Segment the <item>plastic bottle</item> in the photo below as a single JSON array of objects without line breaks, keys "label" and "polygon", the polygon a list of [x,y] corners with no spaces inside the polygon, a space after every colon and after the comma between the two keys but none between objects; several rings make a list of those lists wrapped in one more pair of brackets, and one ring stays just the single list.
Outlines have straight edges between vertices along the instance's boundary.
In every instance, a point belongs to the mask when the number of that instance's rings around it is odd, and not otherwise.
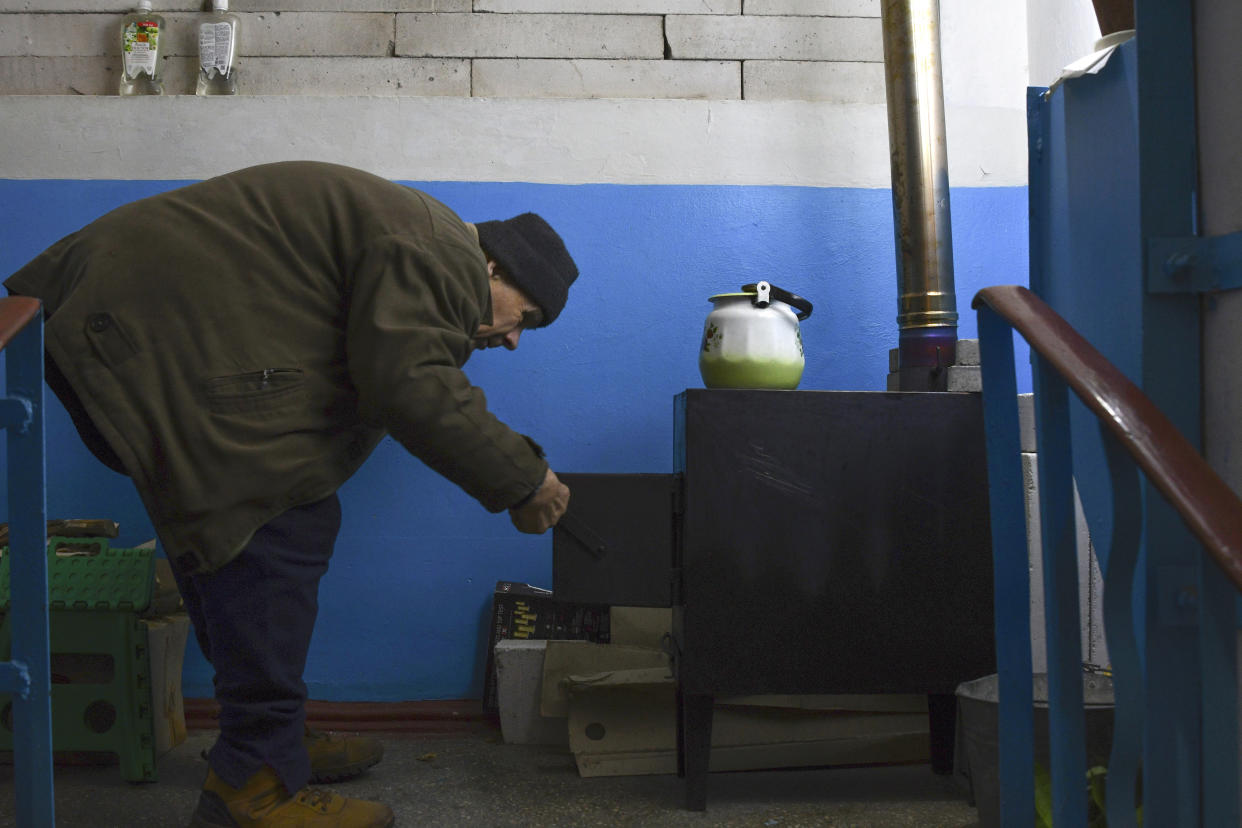
[{"label": "plastic bottle", "polygon": [[119,89],[120,95],[162,95],[161,62],[165,29],[164,17],[152,13],[151,0],[138,0],[135,9],[124,16],[121,27],[122,73]]},{"label": "plastic bottle", "polygon": [[237,50],[239,22],[238,15],[228,12],[228,0],[213,0],[213,10],[208,19],[199,25],[199,69],[196,94],[201,96],[232,95],[238,92]]}]

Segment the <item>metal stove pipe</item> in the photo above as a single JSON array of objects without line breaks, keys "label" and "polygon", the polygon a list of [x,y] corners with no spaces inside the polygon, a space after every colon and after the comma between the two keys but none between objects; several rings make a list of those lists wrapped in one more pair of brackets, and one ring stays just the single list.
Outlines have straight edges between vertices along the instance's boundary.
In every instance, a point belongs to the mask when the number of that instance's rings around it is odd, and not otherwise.
[{"label": "metal stove pipe", "polygon": [[946,390],[948,366],[955,363],[957,315],[954,282],[942,73],[941,69],[938,0],[881,0],[899,297],[899,386],[902,391]]}]

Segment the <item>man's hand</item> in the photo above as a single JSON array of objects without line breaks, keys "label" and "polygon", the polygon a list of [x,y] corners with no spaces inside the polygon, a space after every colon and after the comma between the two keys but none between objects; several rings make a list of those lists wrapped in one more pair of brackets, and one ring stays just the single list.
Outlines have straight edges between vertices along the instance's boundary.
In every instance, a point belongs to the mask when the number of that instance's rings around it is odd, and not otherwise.
[{"label": "man's hand", "polygon": [[570,489],[560,482],[554,472],[549,467],[543,481],[532,498],[521,506],[509,510],[512,522],[519,531],[531,534],[542,534],[558,522],[567,509],[570,495]]}]

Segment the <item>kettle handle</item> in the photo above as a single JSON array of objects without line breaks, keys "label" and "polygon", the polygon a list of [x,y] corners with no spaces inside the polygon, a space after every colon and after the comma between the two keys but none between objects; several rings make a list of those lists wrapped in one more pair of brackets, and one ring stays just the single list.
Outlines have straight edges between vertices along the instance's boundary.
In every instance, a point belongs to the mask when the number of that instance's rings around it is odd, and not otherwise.
[{"label": "kettle handle", "polygon": [[[759,285],[767,286],[769,297],[785,303],[798,310],[797,317],[799,321],[809,318],[813,309],[812,303],[804,298],[766,282],[761,282],[744,285],[740,289],[744,292],[754,292],[759,293]],[[769,301],[758,295],[754,303],[759,307],[768,307]]]}]

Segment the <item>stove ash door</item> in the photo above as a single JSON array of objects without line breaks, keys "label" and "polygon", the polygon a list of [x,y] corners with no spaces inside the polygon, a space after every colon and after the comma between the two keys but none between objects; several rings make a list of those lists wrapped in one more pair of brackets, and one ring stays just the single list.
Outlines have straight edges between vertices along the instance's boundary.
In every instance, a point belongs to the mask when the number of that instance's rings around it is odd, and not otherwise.
[{"label": "stove ash door", "polygon": [[604,604],[610,606],[672,607],[673,590],[673,563],[676,525],[677,477],[669,474],[595,474],[558,472],[558,478],[571,489],[569,509],[553,531],[553,593],[558,601]]}]

